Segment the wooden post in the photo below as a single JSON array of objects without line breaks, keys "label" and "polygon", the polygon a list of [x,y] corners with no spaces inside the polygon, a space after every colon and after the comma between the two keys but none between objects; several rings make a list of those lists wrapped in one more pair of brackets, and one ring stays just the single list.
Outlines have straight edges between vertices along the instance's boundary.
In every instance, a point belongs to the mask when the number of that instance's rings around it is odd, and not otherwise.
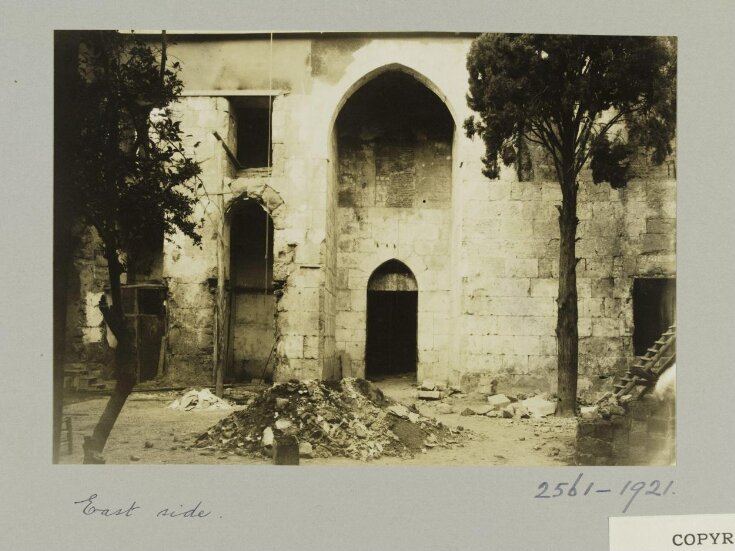
[{"label": "wooden post", "polygon": [[159,354],[159,358],[157,370],[157,377],[161,377],[163,375],[165,368],[166,351],[167,343],[167,338],[165,334],[161,339]]},{"label": "wooden post", "polygon": [[[215,352],[215,395],[221,398],[223,394],[223,383],[227,349],[226,316],[228,316],[225,291],[225,280],[226,276],[225,261],[226,253],[224,239],[225,218],[224,199],[220,192],[218,199],[219,216],[217,232],[217,278],[216,317],[215,321],[216,329]],[[217,158],[221,167],[221,158],[218,150]]]},{"label": "wooden post", "polygon": [[299,446],[297,438],[292,435],[276,437],[274,444],[274,465],[299,465]]},{"label": "wooden post", "polygon": [[65,419],[65,425],[67,433],[67,446],[68,452],[70,455],[73,451],[73,441],[72,422],[71,417],[67,416]]}]

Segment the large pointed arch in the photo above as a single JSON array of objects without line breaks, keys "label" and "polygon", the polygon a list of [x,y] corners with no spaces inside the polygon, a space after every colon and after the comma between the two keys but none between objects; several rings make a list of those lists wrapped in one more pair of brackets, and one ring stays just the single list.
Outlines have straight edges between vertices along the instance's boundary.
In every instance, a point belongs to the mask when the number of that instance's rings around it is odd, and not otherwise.
[{"label": "large pointed arch", "polygon": [[399,71],[411,76],[435,94],[438,98],[446,107],[454,123],[455,128],[459,128],[457,114],[449,99],[433,81],[420,72],[412,68],[400,63],[388,63],[375,68],[354,81],[341,96],[332,113],[329,124],[330,142],[334,134],[335,123],[343,107],[353,94],[367,83],[382,74],[393,71]]}]

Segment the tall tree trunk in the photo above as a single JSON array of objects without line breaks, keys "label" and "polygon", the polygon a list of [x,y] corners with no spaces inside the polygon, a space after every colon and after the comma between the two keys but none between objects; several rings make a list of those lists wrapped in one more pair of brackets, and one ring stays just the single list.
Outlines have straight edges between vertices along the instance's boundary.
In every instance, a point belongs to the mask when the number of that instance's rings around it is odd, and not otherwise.
[{"label": "tall tree trunk", "polygon": [[558,312],[556,332],[558,347],[558,395],[560,399],[557,414],[561,416],[576,416],[576,405],[578,366],[578,303],[576,277],[576,232],[578,221],[576,214],[577,204],[577,186],[575,177],[566,172],[561,183],[563,195],[559,218],[560,238]]},{"label": "tall tree trunk", "polygon": [[95,428],[91,437],[85,437],[84,446],[84,463],[105,463],[102,453],[114,425],[124,405],[136,382],[136,376],[134,368],[134,352],[130,335],[125,323],[122,305],[122,293],[120,279],[122,268],[117,256],[116,247],[106,244],[105,248],[108,265],[112,303],[109,307],[103,300],[100,304],[100,308],[109,327],[112,331],[117,341],[115,352],[115,372],[116,384],[111,396]]}]

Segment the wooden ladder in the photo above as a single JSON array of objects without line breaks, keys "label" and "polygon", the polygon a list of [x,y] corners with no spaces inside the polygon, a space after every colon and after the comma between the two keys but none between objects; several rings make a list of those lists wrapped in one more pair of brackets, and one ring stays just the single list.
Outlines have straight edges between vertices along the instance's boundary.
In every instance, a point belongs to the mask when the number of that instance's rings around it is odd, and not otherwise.
[{"label": "wooden ladder", "polygon": [[674,363],[676,359],[676,324],[668,328],[638,360],[614,386],[614,395],[619,398],[627,394],[637,385],[652,385],[658,379],[659,375]]}]

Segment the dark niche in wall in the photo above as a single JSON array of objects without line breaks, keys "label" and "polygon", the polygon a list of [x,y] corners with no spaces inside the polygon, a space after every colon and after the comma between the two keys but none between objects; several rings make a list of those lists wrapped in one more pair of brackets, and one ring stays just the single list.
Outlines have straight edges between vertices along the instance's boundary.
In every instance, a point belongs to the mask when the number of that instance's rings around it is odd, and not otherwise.
[{"label": "dark niche in wall", "polygon": [[336,124],[337,146],[339,158],[339,179],[338,200],[341,207],[444,208],[450,206],[451,192],[452,142],[454,130],[454,122],[446,106],[436,94],[412,76],[401,71],[388,71],[367,82],[349,98],[339,115]]},{"label": "dark niche in wall", "polygon": [[645,354],[646,350],[653,345],[663,332],[676,322],[676,280],[672,278],[635,278],[633,289],[633,307],[634,325],[633,342],[635,355],[640,356]]}]

